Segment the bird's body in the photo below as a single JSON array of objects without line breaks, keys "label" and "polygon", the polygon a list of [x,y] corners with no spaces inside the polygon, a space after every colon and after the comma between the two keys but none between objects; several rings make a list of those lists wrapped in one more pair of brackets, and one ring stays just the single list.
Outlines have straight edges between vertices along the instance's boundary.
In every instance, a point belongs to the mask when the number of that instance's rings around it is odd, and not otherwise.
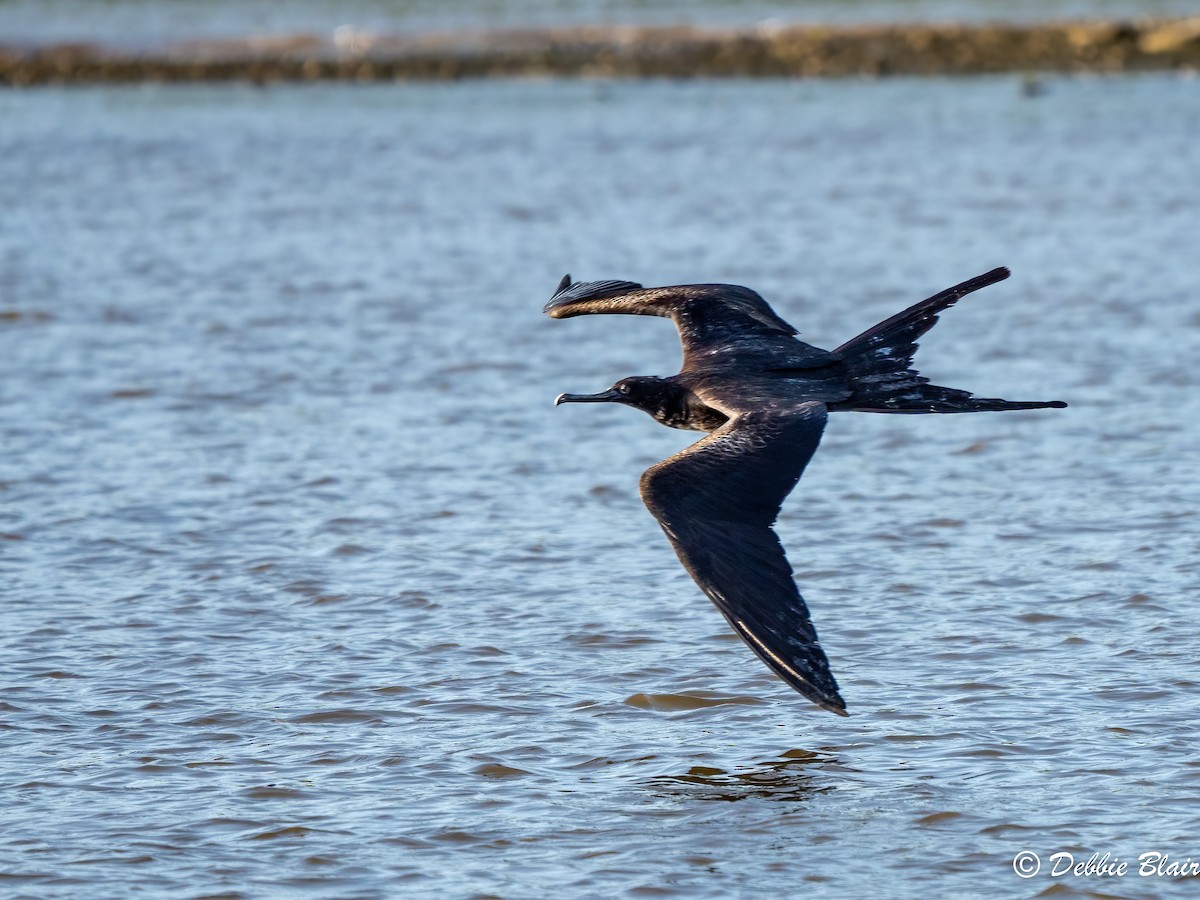
[{"label": "bird's body", "polygon": [[627,377],[599,395],[560,395],[556,402],[616,402],[640,408],[668,427],[706,432],[708,436],[648,470],[641,478],[642,499],[665,531],[686,569],[757,655],[794,688],[825,709],[845,716],[845,707],[773,526],[783,501],[796,484],[819,442],[829,412],[846,410],[893,413],[946,413],[1063,407],[1061,402],[1014,402],[973,397],[969,392],[932,385],[911,366],[917,339],[937,321],[938,314],[966,294],[1008,277],[1008,269],[997,269],[933,296],[876,326],[831,352],[798,341],[795,329],[778,317],[756,292],[734,285],[689,285],[647,289],[627,281],[572,283],[567,275],[544,310],[554,318],[613,313],[670,317],[678,328],[684,352],[683,368],[675,377]]}]

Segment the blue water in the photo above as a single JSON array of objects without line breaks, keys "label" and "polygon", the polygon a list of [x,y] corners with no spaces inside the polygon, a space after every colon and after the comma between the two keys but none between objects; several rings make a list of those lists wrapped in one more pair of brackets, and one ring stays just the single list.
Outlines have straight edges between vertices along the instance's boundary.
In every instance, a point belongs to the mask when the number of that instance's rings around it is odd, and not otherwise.
[{"label": "blue water", "polygon": [[[1198,588],[1195,246],[1200,107],[1195,80],[1156,77],[1047,80],[1031,99],[1014,79],[805,82],[498,82],[455,85],[46,89],[0,93],[0,786],[0,894],[36,897],[813,896],[1154,896],[1189,890],[1172,878],[1051,876],[1050,854],[1197,857]],[[640,471],[692,440],[626,408],[551,406],[558,391],[598,391],[622,375],[674,372],[680,352],[669,322],[612,317],[549,321],[539,311],[560,277],[742,282],[757,289],[814,344],[830,347],[933,291],[1003,263],[1014,277],[963,302],[924,341],[918,358],[933,380],[998,397],[1069,400],[1069,410],[940,418],[838,415],[778,524],[852,714],[839,720],[798,697],[749,654],[687,577],[635,492]],[[1044,871],[1024,882],[1011,864],[1026,849],[1040,854]]]}]

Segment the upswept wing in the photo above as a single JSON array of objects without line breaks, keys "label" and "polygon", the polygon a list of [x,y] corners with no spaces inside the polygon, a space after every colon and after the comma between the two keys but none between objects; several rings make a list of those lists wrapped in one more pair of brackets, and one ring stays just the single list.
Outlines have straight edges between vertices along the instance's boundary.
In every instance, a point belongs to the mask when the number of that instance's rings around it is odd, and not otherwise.
[{"label": "upswept wing", "polygon": [[591,314],[625,314],[658,316],[672,319],[677,326],[684,352],[684,366],[697,369],[725,366],[750,358],[760,365],[776,368],[814,369],[836,362],[839,357],[795,339],[796,330],[778,316],[756,292],[742,286],[717,284],[685,285],[645,288],[636,283],[622,281],[572,282],[567,274],[543,311],[556,319]]},{"label": "upswept wing", "polygon": [[836,353],[850,355],[869,352],[881,358],[894,359],[901,368],[911,367],[918,346],[917,341],[937,323],[940,314],[953,305],[964,296],[1008,278],[1011,273],[1006,267],[998,267],[938,293],[881,322],[837,348]]},{"label": "upswept wing", "polygon": [[784,499],[791,492],[816,449],[827,417],[825,406],[817,401],[797,405],[769,407],[766,411],[743,411],[709,436],[648,470],[641,479],[642,499],[663,528],[686,569],[753,651],[792,687],[824,709],[846,716],[845,706],[778,537],[772,528]]}]

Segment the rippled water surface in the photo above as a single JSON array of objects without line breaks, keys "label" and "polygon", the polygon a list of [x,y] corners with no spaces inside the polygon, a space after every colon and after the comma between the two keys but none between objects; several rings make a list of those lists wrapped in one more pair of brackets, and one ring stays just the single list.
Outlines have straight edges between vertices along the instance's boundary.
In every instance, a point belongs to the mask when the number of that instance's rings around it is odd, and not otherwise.
[{"label": "rippled water surface", "polygon": [[[1200,856],[1200,633],[1197,629],[1197,225],[1200,101],[1195,81],[1150,77],[1048,81],[1030,98],[1014,79],[809,83],[497,83],[427,86],[41,90],[0,94],[0,738],[0,894],[43,897],[208,896],[981,896],[1175,893],[1173,879],[1050,877],[1049,853]],[[927,338],[918,358],[933,379],[996,397],[1069,400],[1069,410],[935,418],[840,414],[778,524],[853,716],[840,720],[803,701],[755,660],[687,577],[635,492],[640,471],[691,440],[625,408],[550,406],[558,391],[597,391],[624,374],[673,372],[680,353],[669,322],[615,317],[549,321],[539,311],[560,276],[749,283],[817,345],[833,346],[919,298],[1001,263],[1015,276],[963,302]],[[1043,873],[1021,882],[1011,864],[1022,849],[1042,855]]]}]

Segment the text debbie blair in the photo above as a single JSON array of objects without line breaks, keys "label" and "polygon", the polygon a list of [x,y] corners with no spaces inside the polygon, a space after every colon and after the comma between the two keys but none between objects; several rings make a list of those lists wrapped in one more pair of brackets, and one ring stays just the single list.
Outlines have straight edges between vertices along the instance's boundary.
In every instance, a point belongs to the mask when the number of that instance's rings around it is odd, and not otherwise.
[{"label": "text debbie blair", "polygon": [[1170,858],[1169,854],[1158,851],[1147,851],[1137,857],[1136,869],[1131,870],[1130,863],[1108,852],[1092,854],[1087,860],[1078,862],[1070,852],[1061,851],[1049,856],[1050,870],[1048,874],[1052,877],[1071,875],[1082,877],[1122,877],[1132,871],[1141,877],[1200,877],[1200,862],[1189,857],[1179,860]]}]

